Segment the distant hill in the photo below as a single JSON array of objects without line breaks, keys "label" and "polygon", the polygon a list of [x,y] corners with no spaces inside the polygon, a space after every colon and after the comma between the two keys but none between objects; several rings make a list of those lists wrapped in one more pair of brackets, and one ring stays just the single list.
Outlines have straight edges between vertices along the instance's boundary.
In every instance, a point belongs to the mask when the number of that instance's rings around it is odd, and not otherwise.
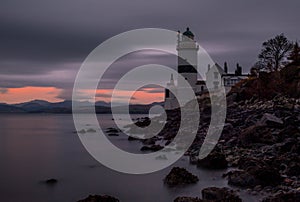
[{"label": "distant hill", "polygon": [[[72,100],[66,100],[61,102],[53,103],[47,101],[41,100],[33,100],[31,101],[22,103],[14,104],[10,104],[0,103],[0,113],[68,113],[72,113]],[[163,105],[163,101],[159,103],[155,103],[143,105],[141,104],[130,105],[129,110],[130,108],[130,113],[135,114],[139,114],[148,113],[150,108],[155,105]],[[110,104],[103,101],[97,101],[95,104],[96,113],[111,113],[111,108]],[[92,104],[86,101],[76,103],[79,105],[79,113],[89,113],[87,108]],[[126,108],[122,105],[115,107],[115,111],[119,113],[124,113]]]},{"label": "distant hill", "polygon": [[0,106],[0,113],[25,113],[26,111],[21,108],[13,106],[7,104],[1,103]]}]

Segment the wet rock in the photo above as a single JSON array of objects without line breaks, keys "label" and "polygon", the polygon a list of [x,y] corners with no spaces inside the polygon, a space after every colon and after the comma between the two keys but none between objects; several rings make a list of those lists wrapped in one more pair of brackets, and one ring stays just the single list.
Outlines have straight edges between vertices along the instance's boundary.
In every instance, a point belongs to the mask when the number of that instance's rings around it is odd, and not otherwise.
[{"label": "wet rock", "polygon": [[298,190],[297,192],[293,192],[281,193],[277,194],[274,196],[270,196],[263,199],[262,202],[299,202],[300,200],[300,193]]},{"label": "wet rock", "polygon": [[273,163],[269,162],[266,158],[265,160],[258,159],[251,157],[244,157],[239,160],[239,168],[245,170],[243,171],[247,173],[254,178],[254,182],[252,186],[255,185],[267,186],[271,186],[279,184],[282,182],[282,178],[278,169],[273,166],[274,165],[268,165]]},{"label": "wet rock", "polygon": [[273,136],[270,130],[267,126],[263,125],[253,125],[241,131],[241,133],[239,137],[239,143],[243,146],[250,146],[254,143],[272,144],[276,142],[276,137]]},{"label": "wet rock", "polygon": [[261,125],[265,125],[273,127],[281,127],[283,125],[283,121],[279,118],[271,114],[267,113],[265,113],[258,123]]},{"label": "wet rock", "polygon": [[119,136],[119,134],[115,133],[109,133],[108,136]]},{"label": "wet rock", "polygon": [[80,130],[76,132],[80,134],[85,134],[87,132],[83,129]]},{"label": "wet rock", "polygon": [[225,154],[221,152],[217,151],[213,151],[207,157],[198,160],[197,165],[200,167],[211,169],[223,169],[227,168],[228,164]]},{"label": "wet rock", "polygon": [[299,176],[300,174],[300,163],[298,162],[291,162],[287,168],[287,169],[286,173],[290,176]]},{"label": "wet rock", "polygon": [[255,177],[249,173],[245,171],[232,171],[226,174],[228,177],[228,184],[231,185],[240,187],[245,188],[250,187],[254,187],[258,185],[259,185],[259,183],[257,179],[255,179]]},{"label": "wet rock", "polygon": [[165,155],[160,155],[156,157],[155,158],[155,159],[160,160],[168,160],[167,156]]},{"label": "wet rock", "polygon": [[195,165],[198,163],[198,156],[196,156],[190,155],[190,156],[189,160],[190,164]]},{"label": "wet rock", "polygon": [[258,180],[260,185],[265,186],[274,186],[280,184],[282,181],[281,175],[277,169],[270,167],[266,166],[264,167],[255,167],[248,171],[250,173],[254,176],[254,178]]},{"label": "wet rock", "polygon": [[173,201],[176,202],[203,202],[203,200],[197,197],[196,198],[194,197],[178,197]]},{"label": "wet rock", "polygon": [[48,185],[54,185],[58,183],[58,180],[53,178],[49,179],[48,179],[44,182]]},{"label": "wet rock", "polygon": [[149,145],[154,145],[156,141],[155,138],[148,138],[150,139],[146,139],[142,141],[144,143],[142,144]]},{"label": "wet rock", "polygon": [[91,128],[89,128],[89,130],[88,128],[86,132],[91,133],[95,133],[97,131],[95,129]]},{"label": "wet rock", "polygon": [[107,195],[89,195],[88,197],[82,200],[77,201],[79,202],[119,202],[119,200],[111,196]]},{"label": "wet rock", "polygon": [[212,202],[212,201],[217,202],[242,202],[242,201],[238,195],[234,191],[229,189],[230,188],[224,188],[210,187],[202,190],[202,195],[203,201]]},{"label": "wet rock", "polygon": [[149,146],[144,146],[139,150],[144,151],[155,151],[153,152],[158,151],[164,148],[163,146],[159,145],[151,145]]},{"label": "wet rock", "polygon": [[121,131],[115,128],[109,127],[111,128],[108,128],[106,129],[106,133],[118,133]]},{"label": "wet rock", "polygon": [[174,167],[166,177],[165,176],[164,183],[172,187],[173,186],[189,184],[193,184],[199,181],[198,177],[189,172],[184,168],[176,167]]},{"label": "wet rock", "polygon": [[249,157],[245,158],[241,158],[238,163],[241,170],[233,171],[227,173],[228,179],[228,184],[236,186],[243,187],[252,188],[258,185],[260,185],[264,187],[267,186],[274,186],[279,184],[282,182],[282,178],[280,174],[279,170],[276,169],[269,165],[265,162]]},{"label": "wet rock", "polygon": [[141,140],[137,137],[131,136],[128,136],[128,141],[134,141]]},{"label": "wet rock", "polygon": [[139,119],[136,123],[135,121],[135,125],[137,125],[137,126],[142,128],[145,127],[149,126],[151,122],[151,119],[147,117],[146,117],[142,119]]}]

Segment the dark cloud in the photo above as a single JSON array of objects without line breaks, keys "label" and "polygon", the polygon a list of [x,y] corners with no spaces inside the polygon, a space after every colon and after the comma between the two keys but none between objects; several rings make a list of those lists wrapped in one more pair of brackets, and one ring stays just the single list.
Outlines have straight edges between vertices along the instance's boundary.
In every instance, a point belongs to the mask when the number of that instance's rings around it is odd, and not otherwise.
[{"label": "dark cloud", "polygon": [[[69,97],[75,77],[76,72],[87,55],[103,41],[119,33],[133,29],[140,28],[153,27],[170,29],[176,31],[185,29],[188,25],[196,36],[197,41],[204,47],[215,61],[223,65],[224,60],[228,62],[230,70],[233,71],[238,61],[243,67],[247,72],[256,59],[262,42],[269,38],[284,32],[292,40],[300,39],[300,30],[298,25],[300,1],[296,0],[285,1],[277,0],[254,0],[250,1],[230,0],[220,2],[219,0],[190,1],[158,0],[147,1],[133,0],[129,1],[119,0],[56,0],[50,1],[28,0],[24,1],[10,0],[5,0],[0,3],[0,88],[31,86],[53,86],[63,89],[62,97]],[[120,75],[138,64],[150,62],[154,58],[143,58],[136,59],[127,58],[128,62],[124,60],[105,74],[103,88],[112,88]]]}]

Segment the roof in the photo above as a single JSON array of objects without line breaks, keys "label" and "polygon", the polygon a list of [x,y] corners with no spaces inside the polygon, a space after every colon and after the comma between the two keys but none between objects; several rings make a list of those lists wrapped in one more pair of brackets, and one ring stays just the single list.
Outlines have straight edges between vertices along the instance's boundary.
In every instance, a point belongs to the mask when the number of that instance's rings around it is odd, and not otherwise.
[{"label": "roof", "polygon": [[213,67],[212,68],[211,67],[209,71],[217,69],[220,75],[221,73],[221,75],[225,74],[224,70],[222,68],[219,64],[215,63]]},{"label": "roof", "polygon": [[189,29],[189,27],[187,27],[185,33],[184,31],[183,35],[189,37],[194,37],[194,35]]}]

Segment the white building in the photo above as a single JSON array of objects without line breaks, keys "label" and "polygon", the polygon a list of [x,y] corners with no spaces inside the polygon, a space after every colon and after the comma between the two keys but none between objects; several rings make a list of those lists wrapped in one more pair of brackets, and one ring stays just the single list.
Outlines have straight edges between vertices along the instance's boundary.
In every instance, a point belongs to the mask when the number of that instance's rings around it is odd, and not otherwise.
[{"label": "white building", "polygon": [[[197,95],[207,92],[207,89],[218,89],[222,85],[224,85],[227,91],[234,85],[243,79],[247,78],[248,75],[242,75],[242,69],[238,64],[236,70],[234,74],[228,73],[227,63],[224,64],[224,70],[218,64],[214,64],[211,69],[210,64],[208,64],[208,70],[206,74],[206,80],[210,82],[206,82],[203,80],[198,80],[197,75],[198,53],[199,47],[194,39],[194,34],[187,28],[185,32],[182,34],[178,32],[177,46],[178,58],[178,73],[188,82],[195,92],[196,96]],[[182,84],[180,79],[178,79],[178,84],[176,87],[173,76],[172,74],[171,77],[170,82],[166,84],[169,89],[165,89],[165,103],[164,107],[167,110],[178,108],[178,103],[176,99],[176,94],[185,93],[186,91]]]}]

